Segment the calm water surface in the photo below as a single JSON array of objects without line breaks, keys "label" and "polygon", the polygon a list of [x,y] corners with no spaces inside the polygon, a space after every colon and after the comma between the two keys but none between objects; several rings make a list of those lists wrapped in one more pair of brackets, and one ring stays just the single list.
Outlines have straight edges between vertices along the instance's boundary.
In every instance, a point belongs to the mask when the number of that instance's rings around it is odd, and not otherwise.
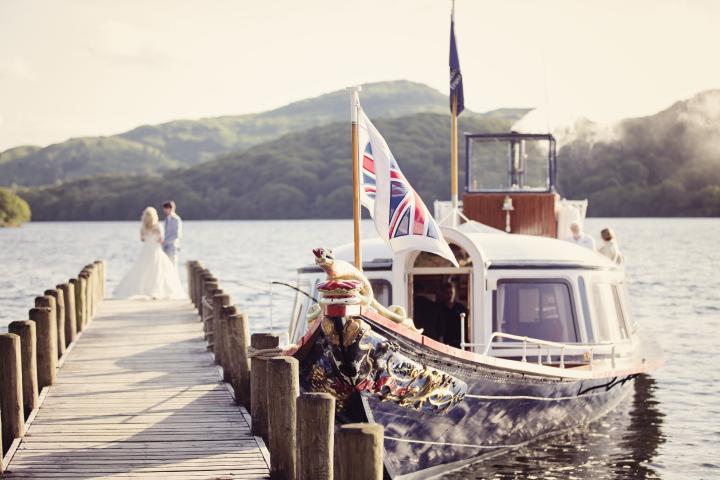
[{"label": "calm water surface", "polygon": [[[720,478],[720,277],[720,219],[589,219],[586,230],[595,234],[604,226],[614,226],[627,259],[628,281],[635,314],[643,330],[655,336],[666,354],[666,366],[650,377],[643,377],[636,382],[635,394],[619,410],[588,427],[523,448],[445,476],[449,479],[481,478],[612,479],[703,479]],[[212,270],[242,310],[250,315],[252,331],[265,331],[272,325],[278,332],[286,325],[293,294],[284,288],[275,286],[270,319],[269,281],[294,281],[296,266],[312,261],[311,247],[337,245],[351,240],[350,221],[267,221],[187,222],[185,226],[182,259],[199,259]],[[118,282],[139,249],[138,224],[129,222],[99,223],[31,223],[19,229],[0,229],[0,331],[11,321],[25,318],[36,294],[75,275],[89,260],[104,259],[108,262],[108,279],[110,290]],[[365,225],[363,231],[372,235],[371,225]]]}]

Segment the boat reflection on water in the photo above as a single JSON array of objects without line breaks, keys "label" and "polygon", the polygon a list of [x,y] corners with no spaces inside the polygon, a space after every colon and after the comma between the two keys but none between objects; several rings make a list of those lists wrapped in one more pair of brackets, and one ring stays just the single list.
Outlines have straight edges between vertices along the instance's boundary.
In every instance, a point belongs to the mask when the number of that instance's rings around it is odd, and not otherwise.
[{"label": "boat reflection on water", "polygon": [[548,438],[440,477],[446,480],[473,479],[500,479],[533,478],[573,479],[582,478],[605,479],[650,479],[661,478],[661,474],[652,465],[660,447],[665,441],[662,426],[664,414],[659,410],[655,395],[656,381],[648,375],[640,375],[635,380],[633,396],[615,411],[589,427],[569,433]]}]

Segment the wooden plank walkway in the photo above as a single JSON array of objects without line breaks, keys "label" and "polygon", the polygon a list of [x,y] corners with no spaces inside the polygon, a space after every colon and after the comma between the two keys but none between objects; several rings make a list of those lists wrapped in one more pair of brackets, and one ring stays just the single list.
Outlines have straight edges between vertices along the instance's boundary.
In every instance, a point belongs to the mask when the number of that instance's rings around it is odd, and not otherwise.
[{"label": "wooden plank walkway", "polygon": [[267,453],[262,442],[250,433],[247,411],[235,405],[202,338],[202,325],[189,301],[129,301],[107,300],[100,307],[98,315],[67,356],[58,374],[57,384],[51,387],[6,472],[6,479],[32,479],[158,478],[163,480],[186,479],[244,479],[269,477]]}]

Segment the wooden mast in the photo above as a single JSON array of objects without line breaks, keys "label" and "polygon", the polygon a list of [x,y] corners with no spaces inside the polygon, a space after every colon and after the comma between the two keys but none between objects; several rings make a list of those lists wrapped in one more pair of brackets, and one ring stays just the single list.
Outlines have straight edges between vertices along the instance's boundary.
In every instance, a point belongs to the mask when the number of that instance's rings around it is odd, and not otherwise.
[{"label": "wooden mast", "polygon": [[359,187],[360,181],[359,147],[358,128],[359,93],[361,86],[350,87],[351,93],[351,124],[352,146],[353,184],[353,209],[354,231],[354,265],[360,270],[362,270],[362,264],[360,240],[360,222],[361,216],[360,193]]},{"label": "wooden mast", "polygon": [[[453,95],[451,92],[451,182],[451,198],[452,216],[451,225],[454,227],[458,225],[459,208],[458,193],[458,142],[457,119],[457,91]],[[454,23],[455,0],[451,1],[451,22]]]}]

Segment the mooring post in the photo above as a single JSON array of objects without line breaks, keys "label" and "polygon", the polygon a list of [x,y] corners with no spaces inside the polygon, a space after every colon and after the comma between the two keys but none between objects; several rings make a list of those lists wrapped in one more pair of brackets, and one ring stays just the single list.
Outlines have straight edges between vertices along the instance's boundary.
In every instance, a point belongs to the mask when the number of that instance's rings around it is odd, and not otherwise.
[{"label": "mooring post", "polygon": [[56,312],[57,333],[58,345],[58,358],[61,358],[64,354],[66,349],[65,328],[65,311],[64,294],[61,288],[47,289],[44,294],[54,297],[56,306],[55,310]]},{"label": "mooring post", "polygon": [[90,281],[90,273],[86,270],[82,270],[79,275],[81,282],[84,306],[83,321],[83,328],[86,328],[91,321],[91,304]]},{"label": "mooring post", "polygon": [[[251,359],[251,398],[250,407],[252,423],[252,433],[263,438],[266,443],[268,439],[267,432],[268,417],[267,396],[267,382],[266,369],[267,359],[259,356],[253,356]],[[255,351],[260,350],[275,348],[279,345],[279,336],[267,333],[258,333],[251,336],[251,345]]]},{"label": "mooring post", "polygon": [[0,334],[0,415],[2,419],[2,436],[4,448],[9,449],[14,439],[23,437],[25,428],[23,408],[23,388],[20,346],[20,337],[12,333]]},{"label": "mooring post", "polygon": [[299,363],[295,358],[287,356],[278,356],[269,359],[267,365],[267,384],[272,387],[267,389],[268,405],[268,425],[269,449],[271,453],[271,459],[270,472],[273,479],[291,480],[295,479],[296,469],[296,400],[299,394]]},{"label": "mooring post", "polygon": [[214,344],[213,317],[211,310],[212,306],[211,301],[213,293],[218,287],[217,281],[212,277],[204,277],[209,279],[204,281],[203,286],[201,317],[202,317],[204,324],[204,328],[208,351],[214,351]]},{"label": "mooring post", "polygon": [[303,393],[297,400],[297,480],[333,480],[334,435],[335,413],[335,398],[327,393]]},{"label": "mooring post", "polygon": [[49,308],[32,308],[29,313],[30,320],[34,321],[36,325],[38,387],[41,391],[44,387],[54,385],[56,377],[57,355],[57,336],[55,319],[51,316],[51,312]]},{"label": "mooring post", "polygon": [[205,275],[210,276],[210,271],[202,267],[197,270],[196,275],[196,289],[197,289],[196,293],[198,302],[197,307],[199,313],[202,314],[202,300],[204,279]]},{"label": "mooring post", "polygon": [[232,373],[232,384],[235,391],[237,403],[249,407],[251,403],[251,392],[250,365],[248,356],[249,338],[249,323],[247,315],[235,312],[228,311],[226,317],[228,348],[229,355],[225,357],[229,368]]},{"label": "mooring post", "polygon": [[75,341],[77,335],[77,331],[75,299],[74,284],[70,283],[64,283],[57,286],[59,288],[63,291],[63,298],[65,302],[65,319],[64,323],[65,333],[65,340],[66,348]]},{"label": "mooring post", "polygon": [[[52,320],[55,324],[56,340],[57,344],[56,349],[58,359],[62,356],[59,349],[60,345],[59,339],[60,335],[58,329],[56,299],[55,297],[47,294],[35,298],[35,307],[42,308],[50,308],[50,316]],[[63,352],[65,347],[63,343]],[[63,333],[63,339],[64,337],[64,331]]]},{"label": "mooring post", "polygon": [[76,332],[78,333],[82,332],[84,328],[83,315],[82,294],[81,278],[79,277],[77,278],[72,278],[68,281],[73,285],[75,301],[75,312]]},{"label": "mooring post", "polygon": [[88,315],[88,323],[91,322],[94,317],[95,307],[95,280],[94,265],[86,265],[83,270],[84,275],[85,274],[87,282],[87,299],[88,303],[87,307]]},{"label": "mooring post", "polygon": [[215,341],[215,347],[214,351],[216,363],[223,368],[223,381],[230,382],[230,371],[226,372],[228,369],[225,352],[227,343],[227,333],[225,328],[226,324],[225,317],[223,317],[223,308],[230,304],[230,296],[226,294],[220,289],[216,289],[213,293],[212,299],[213,311],[213,329]]},{"label": "mooring post", "polygon": [[337,454],[334,466],[335,478],[339,480],[383,480],[383,428],[380,424],[360,423],[342,425],[337,434]]},{"label": "mooring post", "polygon": [[186,262],[187,281],[188,293],[191,302],[195,305],[196,301],[194,294],[194,270],[196,267],[198,262],[194,260],[190,260]]},{"label": "mooring post", "polygon": [[26,419],[30,414],[38,405],[39,391],[38,387],[37,372],[36,344],[37,340],[36,335],[36,324],[28,320],[11,322],[8,327],[8,332],[18,336],[20,340],[20,344],[22,375],[24,416]]}]

